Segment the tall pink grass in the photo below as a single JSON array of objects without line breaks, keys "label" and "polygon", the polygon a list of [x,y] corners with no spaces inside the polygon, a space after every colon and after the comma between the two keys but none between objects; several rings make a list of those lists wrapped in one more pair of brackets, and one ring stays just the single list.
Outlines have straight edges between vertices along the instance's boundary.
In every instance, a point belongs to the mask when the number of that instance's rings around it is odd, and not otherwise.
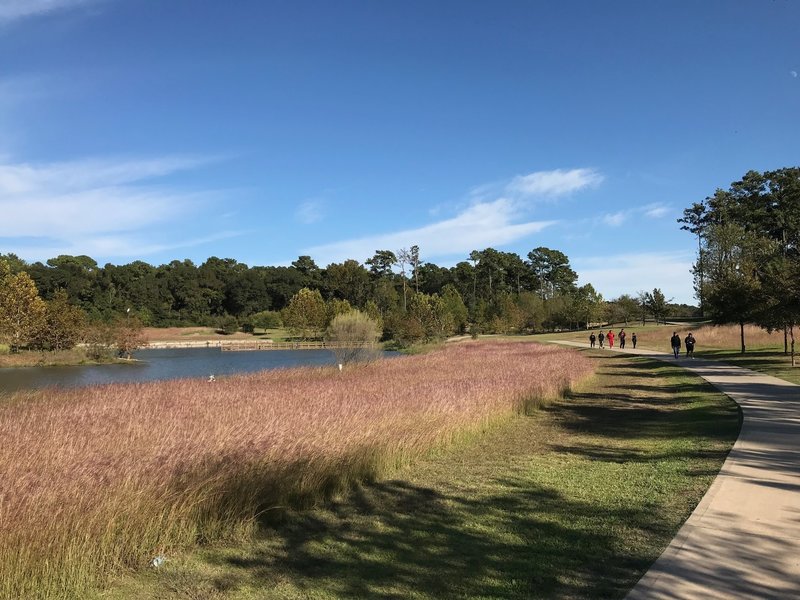
[{"label": "tall pink grass", "polygon": [[[661,348],[668,350],[670,346],[670,338],[673,331],[677,331],[683,339],[690,330],[697,340],[697,349],[739,349],[741,344],[740,335],[740,327],[736,325],[704,325],[699,327],[686,325],[661,327],[655,330],[645,330],[637,331],[638,340],[640,344],[646,347]],[[745,341],[748,348],[764,348],[771,347],[783,349],[783,331],[777,331],[770,334],[766,330],[751,324],[745,324]],[[636,330],[634,326],[628,330]]]},{"label": "tall pink grass", "polygon": [[532,344],[472,343],[451,346],[429,354],[383,361],[343,371],[306,368],[236,376],[212,382],[188,380],[142,384],[110,385],[17,396],[0,408],[0,597],[41,598],[72,597],[100,582],[117,569],[144,566],[154,555],[247,531],[259,513],[279,506],[314,501],[357,480],[379,476],[466,431],[473,431],[542,399],[556,396],[592,370],[589,361],[574,351]]}]

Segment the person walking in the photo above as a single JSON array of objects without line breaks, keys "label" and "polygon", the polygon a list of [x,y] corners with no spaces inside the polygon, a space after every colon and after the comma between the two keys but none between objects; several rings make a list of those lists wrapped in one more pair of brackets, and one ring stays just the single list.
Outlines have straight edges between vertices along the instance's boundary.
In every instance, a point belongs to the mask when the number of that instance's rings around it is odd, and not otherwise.
[{"label": "person walking", "polygon": [[603,332],[601,330],[598,335],[598,337],[599,347],[602,348],[604,347],[604,343],[605,337]]},{"label": "person walking", "polygon": [[635,332],[633,332],[631,336],[631,340],[633,345],[633,348],[636,349],[637,341],[637,336]]},{"label": "person walking", "polygon": [[613,348],[614,340],[614,334],[612,330],[609,330],[606,336],[606,338],[608,342],[609,348]]},{"label": "person walking", "polygon": [[595,346],[596,337],[594,332],[591,332],[590,337],[589,335],[590,347],[592,348],[596,347]]},{"label": "person walking", "polygon": [[671,339],[671,345],[675,359],[679,358],[680,351],[681,347],[681,341],[680,337],[677,332],[673,332]]},{"label": "person walking", "polygon": [[686,351],[686,357],[689,358],[694,359],[694,349],[696,341],[694,337],[690,331],[684,340]]},{"label": "person walking", "polygon": [[620,349],[624,349],[625,347],[626,337],[626,333],[623,327],[618,334],[619,341],[619,345]]}]

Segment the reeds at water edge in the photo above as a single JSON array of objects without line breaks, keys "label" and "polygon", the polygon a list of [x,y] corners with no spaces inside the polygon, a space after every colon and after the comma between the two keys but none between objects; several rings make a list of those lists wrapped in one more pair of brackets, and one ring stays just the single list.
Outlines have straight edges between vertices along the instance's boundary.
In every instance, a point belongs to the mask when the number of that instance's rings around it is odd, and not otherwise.
[{"label": "reeds at water edge", "polygon": [[557,395],[591,372],[591,362],[576,351],[532,344],[468,343],[449,346],[429,354],[386,360],[347,369],[309,368],[261,372],[209,381],[199,379],[137,384],[118,384],[21,394],[0,407],[0,597],[53,598],[76,596],[119,569],[145,566],[155,555],[248,532],[259,515],[276,507],[312,503],[355,482],[383,475],[441,444]]}]

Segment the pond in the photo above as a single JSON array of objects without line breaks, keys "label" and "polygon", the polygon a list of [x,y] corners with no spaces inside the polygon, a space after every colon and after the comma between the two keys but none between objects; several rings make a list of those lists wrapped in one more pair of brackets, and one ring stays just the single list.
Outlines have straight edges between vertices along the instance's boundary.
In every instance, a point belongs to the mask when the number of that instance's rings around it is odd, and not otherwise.
[{"label": "pond", "polygon": [[[69,387],[108,383],[139,382],[196,377],[208,378],[212,374],[215,378],[227,375],[287,367],[335,365],[334,353],[329,350],[287,350],[223,352],[216,348],[184,348],[180,349],[151,349],[138,351],[135,355],[136,361],[129,364],[112,364],[77,366],[12,368],[0,369],[0,393],[54,386]],[[384,356],[396,355],[396,352],[383,352]]]}]

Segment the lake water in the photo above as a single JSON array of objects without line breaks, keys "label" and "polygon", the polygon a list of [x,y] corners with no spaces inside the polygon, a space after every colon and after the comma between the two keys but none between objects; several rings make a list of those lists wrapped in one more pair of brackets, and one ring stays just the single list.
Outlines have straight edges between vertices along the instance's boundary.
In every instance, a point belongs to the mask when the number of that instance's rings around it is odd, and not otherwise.
[{"label": "lake water", "polygon": [[[309,366],[335,365],[335,358],[331,350],[286,350],[222,352],[217,348],[189,349],[155,349],[138,351],[134,356],[139,360],[130,364],[116,364],[58,367],[39,367],[0,369],[0,393],[54,386],[69,387],[118,382],[139,382],[196,377],[208,378],[210,374],[218,377],[238,373],[254,372],[269,369]],[[388,352],[384,356],[396,355]]]}]

